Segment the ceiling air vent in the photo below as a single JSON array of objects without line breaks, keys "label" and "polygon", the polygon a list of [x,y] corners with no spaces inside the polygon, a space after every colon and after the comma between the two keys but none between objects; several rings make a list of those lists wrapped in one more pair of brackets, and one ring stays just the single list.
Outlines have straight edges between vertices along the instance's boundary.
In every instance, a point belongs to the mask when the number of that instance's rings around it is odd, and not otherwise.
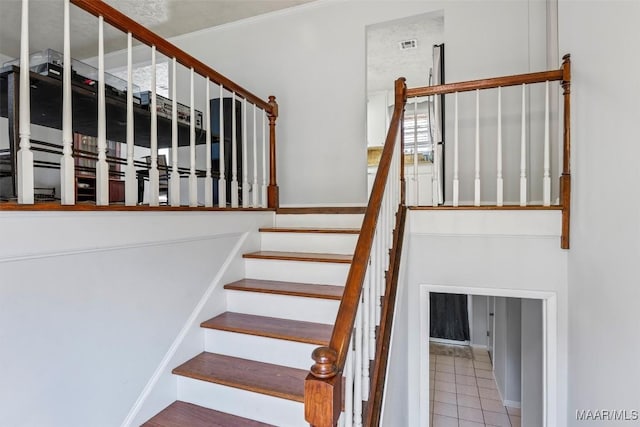
[{"label": "ceiling air vent", "polygon": [[399,41],[400,50],[404,50],[415,49],[417,48],[417,40],[415,39],[411,39],[409,40]]}]

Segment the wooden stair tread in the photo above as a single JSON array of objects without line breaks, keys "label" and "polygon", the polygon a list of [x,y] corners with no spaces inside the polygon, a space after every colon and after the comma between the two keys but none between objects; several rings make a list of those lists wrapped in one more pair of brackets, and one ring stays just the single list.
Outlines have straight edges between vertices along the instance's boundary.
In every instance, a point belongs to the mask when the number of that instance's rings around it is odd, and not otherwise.
[{"label": "wooden stair tread", "polygon": [[339,263],[350,264],[352,260],[352,255],[343,254],[321,253],[292,252],[276,251],[256,251],[258,252],[247,253],[243,255],[244,258],[257,259],[269,259],[280,260],[297,261],[316,262]]},{"label": "wooden stair tread", "polygon": [[189,403],[180,401],[176,401],[142,425],[145,427],[231,427],[276,427],[269,424],[264,423],[210,409]]},{"label": "wooden stair tread", "polygon": [[303,227],[265,227],[258,230],[261,232],[272,232],[295,233],[309,233],[332,234],[359,234],[360,229],[356,228],[325,228]]},{"label": "wooden stair tread", "polygon": [[304,370],[212,353],[204,352],[181,365],[173,370],[174,374],[223,385],[304,403],[304,382],[309,370]]},{"label": "wooden stair tread", "polygon": [[324,346],[328,345],[333,329],[332,325],[302,321],[298,321],[269,317],[230,312],[226,312],[202,323],[200,327],[219,330],[286,340],[319,345]]},{"label": "wooden stair tread", "polygon": [[266,293],[295,296],[339,300],[343,297],[344,286],[310,284],[304,283],[265,280],[255,279],[241,279],[241,280],[224,285],[224,289],[243,291]]}]

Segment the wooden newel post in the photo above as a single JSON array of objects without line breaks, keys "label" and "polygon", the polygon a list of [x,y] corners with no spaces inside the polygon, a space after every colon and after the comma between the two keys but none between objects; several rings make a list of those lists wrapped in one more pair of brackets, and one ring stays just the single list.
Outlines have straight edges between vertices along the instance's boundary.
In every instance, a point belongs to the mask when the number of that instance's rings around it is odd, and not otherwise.
[{"label": "wooden newel post", "polygon": [[306,421],[313,427],[334,427],[337,423],[340,414],[342,410],[342,375],[338,375],[336,363],[338,359],[337,352],[329,347],[319,347],[311,354],[315,362],[311,368],[311,372],[307,377],[305,381],[305,400],[304,404]]},{"label": "wooden newel post", "polygon": [[571,66],[570,55],[568,54],[563,57],[562,71],[563,69],[563,77],[562,81],[564,104],[563,127],[563,165],[562,174],[560,180],[560,195],[562,207],[562,226],[561,247],[568,250],[570,246],[570,217],[571,183],[571,156],[570,113],[571,75]]},{"label": "wooden newel post", "polygon": [[270,175],[269,184],[267,189],[268,205],[269,208],[279,208],[279,192],[276,177],[276,134],[275,132],[276,122],[278,115],[278,105],[275,96],[269,96],[269,104],[272,109],[268,112],[269,124],[269,147],[270,169]]}]

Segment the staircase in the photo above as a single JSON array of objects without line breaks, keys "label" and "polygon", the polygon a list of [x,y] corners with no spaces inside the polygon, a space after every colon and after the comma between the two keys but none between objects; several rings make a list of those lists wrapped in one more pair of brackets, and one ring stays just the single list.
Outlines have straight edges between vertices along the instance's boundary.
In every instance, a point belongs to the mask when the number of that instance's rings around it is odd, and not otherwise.
[{"label": "staircase", "polygon": [[277,426],[307,426],[304,417],[304,381],[313,362],[310,355],[316,347],[328,344],[362,220],[359,214],[294,214],[276,216],[276,227],[261,229],[261,251],[245,254],[245,278],[226,285],[227,311],[202,323],[205,334],[204,351],[172,370],[178,381],[178,399],[143,425],[148,427]]}]

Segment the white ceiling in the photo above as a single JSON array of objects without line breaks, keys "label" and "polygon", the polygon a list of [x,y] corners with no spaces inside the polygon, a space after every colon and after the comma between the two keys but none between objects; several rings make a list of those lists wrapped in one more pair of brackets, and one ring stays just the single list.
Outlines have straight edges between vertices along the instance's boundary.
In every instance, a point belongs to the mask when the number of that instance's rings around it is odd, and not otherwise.
[{"label": "white ceiling", "polygon": [[[165,38],[187,33],[302,4],[314,0],[106,0],[106,2]],[[63,0],[30,0],[30,52],[47,48],[62,51],[62,43]],[[97,18],[71,5],[72,25],[72,56],[76,58],[85,58],[97,55]],[[18,57],[20,44],[20,24],[21,0],[0,0],[0,53],[12,57]],[[107,52],[126,48],[126,38],[122,33],[105,25],[105,48]]]},{"label": "white ceiling", "polygon": [[[393,89],[393,82],[399,77],[407,77],[407,87],[427,86],[428,82],[429,71],[432,66],[432,45],[442,43],[444,36],[444,15],[442,11],[419,15],[394,21],[373,25],[367,28],[367,92],[372,92]],[[417,39],[417,48],[409,50],[400,50],[399,43],[404,40]]]}]

